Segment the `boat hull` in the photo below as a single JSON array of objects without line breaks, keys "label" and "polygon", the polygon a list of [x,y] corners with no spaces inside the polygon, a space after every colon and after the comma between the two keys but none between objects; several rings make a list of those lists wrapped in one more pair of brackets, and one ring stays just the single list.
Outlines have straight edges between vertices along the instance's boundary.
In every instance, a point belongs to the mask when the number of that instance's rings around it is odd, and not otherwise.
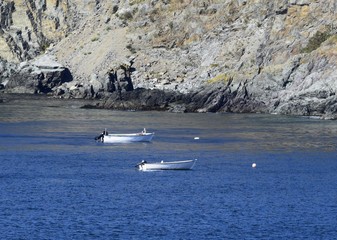
[{"label": "boat hull", "polygon": [[101,141],[105,143],[120,143],[139,142],[151,142],[154,135],[154,133],[134,133],[130,134],[112,134],[104,135]]},{"label": "boat hull", "polygon": [[166,170],[189,170],[193,168],[197,159],[193,159],[195,160],[174,161],[170,162],[163,162],[151,163],[143,162],[139,164],[138,165],[139,170],[146,171]]}]

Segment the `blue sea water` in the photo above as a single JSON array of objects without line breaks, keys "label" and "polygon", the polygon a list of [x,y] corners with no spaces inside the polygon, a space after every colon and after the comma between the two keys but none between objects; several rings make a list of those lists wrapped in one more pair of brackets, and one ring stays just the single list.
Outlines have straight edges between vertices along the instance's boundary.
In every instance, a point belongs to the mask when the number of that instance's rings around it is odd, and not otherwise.
[{"label": "blue sea water", "polygon": [[[125,112],[105,110],[81,109],[82,101],[64,101],[53,99],[18,99],[0,104],[0,227],[1,239],[337,239],[337,122],[295,117],[255,114],[180,114],[160,112]],[[156,133],[152,143],[116,144],[95,143],[94,139],[105,127],[111,132],[135,132],[145,128]],[[139,161],[181,160],[198,158],[194,169],[189,171],[165,171],[143,172],[136,170],[135,166]],[[256,168],[252,168],[252,163],[256,163]]]}]

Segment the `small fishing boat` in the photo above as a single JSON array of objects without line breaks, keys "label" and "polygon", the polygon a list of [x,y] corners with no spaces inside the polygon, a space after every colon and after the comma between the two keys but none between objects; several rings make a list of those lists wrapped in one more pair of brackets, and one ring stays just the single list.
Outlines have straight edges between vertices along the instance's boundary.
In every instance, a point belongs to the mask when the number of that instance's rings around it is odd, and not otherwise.
[{"label": "small fishing boat", "polygon": [[145,161],[144,160],[135,166],[140,170],[145,171],[164,170],[189,170],[193,168],[197,160],[198,159],[194,159],[194,160],[173,161],[167,162],[162,161],[160,162],[152,163],[148,163]]},{"label": "small fishing boat", "polygon": [[145,127],[144,130],[138,133],[128,133],[124,134],[120,133],[109,134],[105,129],[103,132],[103,133],[96,137],[94,139],[105,143],[121,143],[140,142],[151,142],[154,135],[154,133],[147,133]]}]

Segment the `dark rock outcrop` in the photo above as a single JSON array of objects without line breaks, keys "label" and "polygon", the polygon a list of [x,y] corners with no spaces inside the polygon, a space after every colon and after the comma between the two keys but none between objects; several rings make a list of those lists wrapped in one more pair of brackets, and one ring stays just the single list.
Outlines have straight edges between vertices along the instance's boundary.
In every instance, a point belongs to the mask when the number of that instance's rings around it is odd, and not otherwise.
[{"label": "dark rock outcrop", "polygon": [[29,93],[31,94],[42,93],[46,94],[54,92],[56,88],[66,82],[69,82],[73,80],[72,76],[68,68],[64,67],[53,60],[45,56],[33,62],[26,62],[19,65],[8,64],[6,67],[3,67],[3,71],[1,72],[1,79],[3,87],[3,91],[7,93]]},{"label": "dark rock outcrop", "polygon": [[[88,105],[84,108],[99,108],[119,110],[133,110],[137,111],[141,110],[146,111],[152,110],[163,111],[173,111],[173,106],[170,104],[174,104],[182,100],[182,95],[174,92],[170,92],[158,90],[154,90],[144,89],[139,88],[132,91],[126,91],[119,93],[116,91],[114,92],[102,102],[95,105]],[[181,104],[185,104],[183,101]]]}]

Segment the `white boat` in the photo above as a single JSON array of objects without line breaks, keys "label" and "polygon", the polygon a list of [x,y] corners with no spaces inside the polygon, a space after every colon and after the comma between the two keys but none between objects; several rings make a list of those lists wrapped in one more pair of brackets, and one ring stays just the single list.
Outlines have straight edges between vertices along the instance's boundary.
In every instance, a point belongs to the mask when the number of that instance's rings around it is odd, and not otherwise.
[{"label": "white boat", "polygon": [[121,134],[123,133],[109,134],[105,129],[102,134],[96,137],[95,140],[98,140],[105,143],[121,143],[140,142],[151,142],[154,135],[153,131],[152,133],[147,133],[145,127],[144,130],[138,133],[131,133]]},{"label": "white boat", "polygon": [[195,159],[193,160],[174,161],[168,162],[164,162],[164,161],[153,163],[148,163],[145,161],[144,160],[135,166],[140,170],[145,171],[164,170],[189,170],[193,168],[197,160],[198,159]]}]

